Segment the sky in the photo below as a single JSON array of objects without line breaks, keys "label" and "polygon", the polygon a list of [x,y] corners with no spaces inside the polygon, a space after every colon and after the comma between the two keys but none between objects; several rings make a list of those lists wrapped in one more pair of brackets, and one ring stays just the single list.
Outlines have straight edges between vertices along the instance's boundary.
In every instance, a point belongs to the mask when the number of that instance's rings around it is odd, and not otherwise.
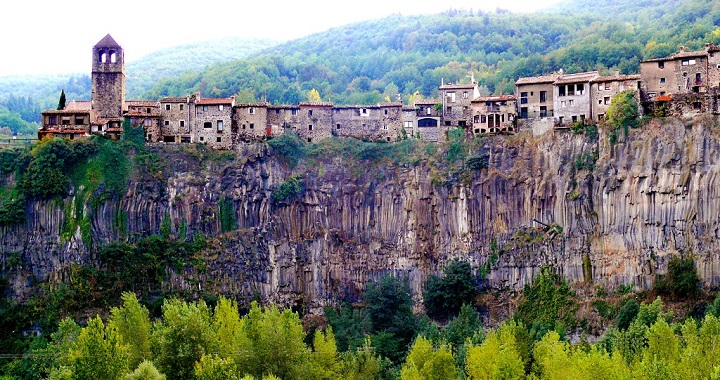
[{"label": "sky", "polygon": [[94,0],[12,0],[4,8],[0,29],[0,77],[15,75],[44,74],[89,73],[91,61],[91,48],[108,33],[124,48],[126,62],[131,62],[162,48],[229,37],[265,38],[282,41],[287,41],[354,22],[380,18],[393,14],[411,15],[440,13],[451,8],[493,11],[500,7],[515,12],[531,12],[548,6],[561,0],[455,0],[451,1],[433,0],[372,0],[350,1],[307,0],[303,1],[271,0],[224,0],[202,1],[128,0],[111,1]]}]

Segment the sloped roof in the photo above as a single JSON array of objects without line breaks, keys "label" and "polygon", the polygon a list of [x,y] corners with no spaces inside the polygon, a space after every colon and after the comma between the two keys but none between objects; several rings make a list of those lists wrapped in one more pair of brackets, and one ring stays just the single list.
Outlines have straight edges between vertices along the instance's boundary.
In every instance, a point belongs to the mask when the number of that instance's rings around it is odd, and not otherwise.
[{"label": "sloped roof", "polygon": [[65,110],[70,111],[88,111],[92,109],[92,102],[90,101],[79,101],[73,100],[67,103],[66,102]]},{"label": "sloped roof", "polygon": [[623,75],[601,76],[591,80],[596,83],[599,82],[624,81],[633,80],[637,80],[641,79],[641,75],[639,74],[632,74],[630,75]]},{"label": "sloped roof", "polygon": [[589,82],[599,77],[599,73],[596,71],[592,71],[590,72],[586,72],[570,74],[564,74],[559,77],[555,82],[555,84],[562,84],[584,82]]},{"label": "sloped roof", "polygon": [[442,102],[441,100],[435,99],[423,99],[419,100],[417,100],[413,103],[417,106],[418,105],[430,105],[441,104]]},{"label": "sloped roof", "polygon": [[199,98],[201,99],[197,99],[196,104],[201,105],[219,105],[232,104],[234,100],[234,98]]},{"label": "sloped roof", "polygon": [[514,95],[499,95],[497,96],[481,96],[476,98],[471,101],[474,102],[489,102],[496,101],[511,101],[516,100],[516,96]]},{"label": "sloped roof", "polygon": [[549,83],[554,83],[558,76],[556,73],[551,75],[540,76],[528,77],[523,77],[518,79],[515,84],[518,85],[534,84]]},{"label": "sloped roof", "polygon": [[159,105],[159,101],[141,100],[129,100],[125,102],[127,106],[131,106],[150,107],[155,107]]},{"label": "sloped roof", "polygon": [[477,86],[476,85],[475,83],[472,83],[468,84],[449,84],[441,85],[439,89],[441,90],[456,89],[473,89]]},{"label": "sloped roof", "polygon": [[301,102],[300,101],[299,106],[308,107],[332,107],[333,105],[333,103],[329,102]]},{"label": "sloped roof", "polygon": [[120,48],[120,45],[114,40],[110,34],[107,34],[104,38],[99,41],[94,47],[96,48],[107,47]]}]

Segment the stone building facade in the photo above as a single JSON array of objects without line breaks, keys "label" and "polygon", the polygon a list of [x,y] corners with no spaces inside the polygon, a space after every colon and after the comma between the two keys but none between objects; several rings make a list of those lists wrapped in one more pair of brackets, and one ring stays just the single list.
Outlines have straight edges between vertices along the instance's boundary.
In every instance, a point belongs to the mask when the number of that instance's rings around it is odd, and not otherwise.
[{"label": "stone building facade", "polygon": [[[190,142],[206,143],[220,149],[228,149],[232,147],[231,127],[232,121],[234,101],[234,97],[228,98],[195,98],[194,115],[195,122],[190,126],[191,134]],[[192,137],[198,138],[193,141]]]},{"label": "stone building facade", "polygon": [[472,101],[472,109],[473,119],[472,126],[474,134],[501,133],[514,133],[516,130],[516,97],[513,95],[501,95],[499,96],[492,96],[478,97]]},{"label": "stone building facade", "polygon": [[590,86],[591,103],[593,107],[592,118],[593,122],[602,122],[614,96],[622,92],[629,90],[639,94],[641,83],[641,76],[637,74],[633,75],[621,75],[617,72],[614,76],[600,76],[593,80]]},{"label": "stone building facade", "polygon": [[92,109],[97,117],[105,120],[109,123],[108,128],[119,128],[122,121],[123,114],[126,109],[125,104],[125,72],[124,51],[116,41],[108,34],[93,47],[92,52],[93,57],[91,78],[92,82],[91,93]]},{"label": "stone building facade", "polygon": [[442,103],[442,115],[445,127],[468,127],[472,124],[471,105],[472,100],[480,96],[477,81],[476,83],[473,77],[470,84],[441,84],[439,90]]},{"label": "stone building facade", "polygon": [[590,93],[590,85],[600,74],[596,71],[571,74],[561,74],[554,83],[553,94],[554,110],[556,119],[559,125],[569,124],[588,119],[592,119],[592,105]]},{"label": "stone building facade", "polygon": [[553,95],[554,83],[558,77],[557,73],[552,75],[519,78],[516,82],[515,96],[517,100],[518,114],[519,118],[537,118],[554,117],[554,112]]}]

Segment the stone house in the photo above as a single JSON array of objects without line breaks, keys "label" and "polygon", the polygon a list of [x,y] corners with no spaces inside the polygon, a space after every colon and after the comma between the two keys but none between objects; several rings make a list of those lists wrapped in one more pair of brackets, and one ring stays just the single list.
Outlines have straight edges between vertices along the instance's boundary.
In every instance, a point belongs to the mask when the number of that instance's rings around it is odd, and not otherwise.
[{"label": "stone house", "polygon": [[448,128],[442,124],[443,115],[443,110],[441,101],[436,99],[430,99],[426,100],[419,100],[415,102],[416,116],[416,131],[415,136],[426,141],[439,141],[441,137],[444,135]]},{"label": "stone house", "polygon": [[401,113],[402,111],[402,120],[403,128],[407,136],[415,137],[417,130],[417,108],[414,106],[402,106]]},{"label": "stone house", "polygon": [[641,77],[639,74],[629,75],[621,75],[617,73],[612,76],[602,76],[598,77],[592,81],[590,89],[592,106],[592,120],[595,122],[602,122],[614,96],[622,92],[629,90],[634,91],[638,100],[641,86]]},{"label": "stone house", "polygon": [[598,71],[587,72],[570,74],[561,74],[554,83],[553,94],[553,102],[556,123],[560,125],[566,125],[587,119],[591,119],[593,114],[590,89],[592,81],[599,77]]},{"label": "stone house", "polygon": [[375,141],[397,141],[402,135],[402,103],[381,103],[374,106],[333,106],[333,135],[343,137],[351,137],[359,139]]},{"label": "stone house", "polygon": [[205,143],[214,148],[223,149],[228,149],[232,147],[232,141],[230,128],[232,121],[234,101],[234,97],[228,98],[196,98],[194,104],[194,123],[190,126],[191,134],[191,142]]},{"label": "stone house", "polygon": [[160,122],[160,132],[157,133],[151,129],[145,129],[146,141],[151,142],[164,142],[171,143],[180,142],[187,143],[199,141],[193,139],[193,133],[192,129],[195,124],[195,101],[200,94],[193,94],[195,95],[184,97],[172,97],[164,98],[159,101],[161,117]]},{"label": "stone house", "polygon": [[[38,130],[38,138],[41,139],[50,135],[71,139],[77,139],[90,135],[91,127],[91,120],[93,120],[93,113],[89,106],[85,109],[71,109],[55,110],[47,110],[42,112],[42,123],[43,127]],[[98,128],[96,123],[94,128]]]},{"label": "stone house", "polygon": [[554,117],[553,93],[554,83],[558,77],[557,73],[551,75],[519,78],[515,84],[515,94],[517,101],[517,113],[520,118],[537,118]]},{"label": "stone house", "polygon": [[257,103],[237,104],[233,109],[233,119],[231,131],[235,138],[234,142],[242,141],[246,142],[261,141],[272,135],[272,128],[268,129],[268,108],[269,104],[264,102]]},{"label": "stone house", "polygon": [[498,96],[484,96],[475,98],[472,102],[472,111],[473,119],[472,126],[474,134],[499,133],[514,133],[516,129],[516,99],[515,95],[500,95]]},{"label": "stone house", "polygon": [[142,127],[145,131],[145,141],[150,141],[154,138],[159,138],[161,131],[162,115],[160,111],[160,101],[143,101],[135,100],[135,101],[126,101],[127,110],[124,114],[125,119],[129,119],[130,123],[133,127]]},{"label": "stone house", "polygon": [[313,142],[328,138],[332,136],[333,120],[333,104],[325,102],[301,102],[297,113],[290,118],[294,123],[289,126],[297,132],[302,139],[308,142]]},{"label": "stone house", "polygon": [[442,105],[442,115],[445,127],[459,126],[460,127],[466,127],[470,126],[472,122],[471,107],[471,101],[480,95],[477,82],[473,78],[471,84],[442,84],[439,88]]}]

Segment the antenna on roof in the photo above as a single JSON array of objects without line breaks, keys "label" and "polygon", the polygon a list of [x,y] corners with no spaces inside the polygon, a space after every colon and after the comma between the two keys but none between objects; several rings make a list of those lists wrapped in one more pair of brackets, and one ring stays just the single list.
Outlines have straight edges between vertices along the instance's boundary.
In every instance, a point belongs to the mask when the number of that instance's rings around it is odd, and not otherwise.
[{"label": "antenna on roof", "polygon": [[444,77],[442,77],[441,80],[441,86],[444,86]]}]

